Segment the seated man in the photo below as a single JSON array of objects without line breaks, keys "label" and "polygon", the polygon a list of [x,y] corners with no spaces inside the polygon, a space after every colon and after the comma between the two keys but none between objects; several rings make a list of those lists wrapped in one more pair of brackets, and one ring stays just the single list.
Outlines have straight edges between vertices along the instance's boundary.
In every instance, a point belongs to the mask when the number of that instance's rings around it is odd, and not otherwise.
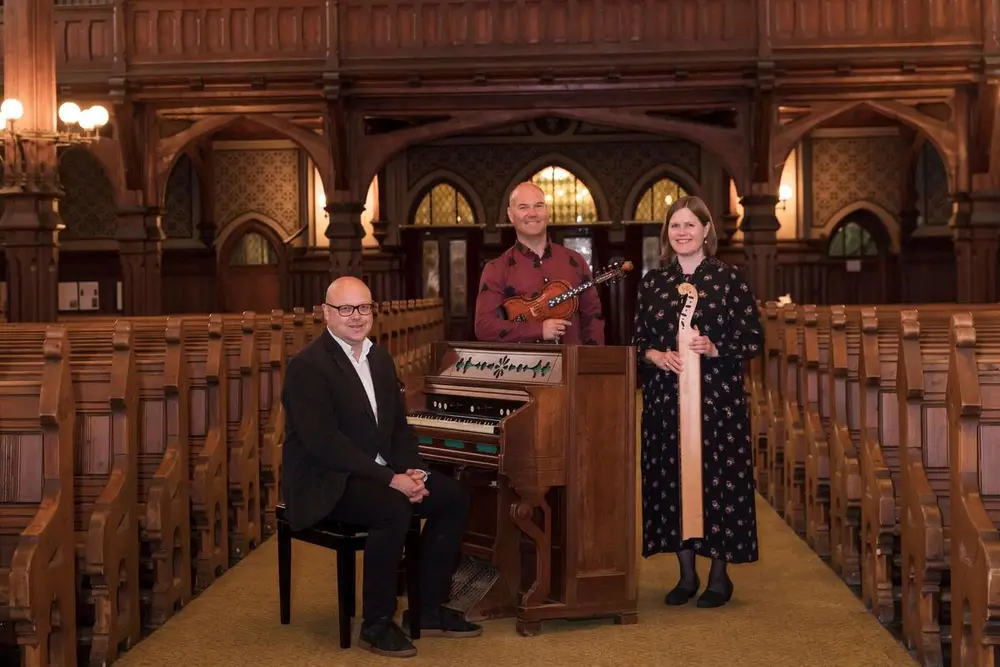
[{"label": "seated man", "polygon": [[[407,421],[392,356],[367,338],[372,326],[374,306],[369,288],[358,278],[342,277],[331,283],[323,306],[328,330],[288,361],[282,396],[287,419],[283,456],[283,490],[288,520],[293,530],[301,530],[327,518],[368,528],[363,567],[362,618],[359,643],[377,654],[402,657],[415,655],[417,651],[395,622],[397,570],[414,509],[427,519],[422,535],[421,629],[426,635],[477,636],[482,628],[465,620],[460,614],[444,607],[469,511],[469,501],[464,489],[450,477],[428,474],[419,454],[416,438]],[[402,625],[408,627],[408,612],[403,612]]]}]

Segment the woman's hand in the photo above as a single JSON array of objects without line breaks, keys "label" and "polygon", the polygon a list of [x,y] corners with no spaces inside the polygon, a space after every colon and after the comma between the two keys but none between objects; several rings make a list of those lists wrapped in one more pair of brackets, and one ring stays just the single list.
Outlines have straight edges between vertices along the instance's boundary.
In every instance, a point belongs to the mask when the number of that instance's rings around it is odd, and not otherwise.
[{"label": "woman's hand", "polygon": [[680,355],[675,351],[669,351],[649,350],[646,354],[647,360],[654,365],[663,370],[674,372],[679,374],[683,368],[683,364]]},{"label": "woman's hand", "polygon": [[695,335],[691,340],[690,345],[691,350],[699,354],[713,358],[718,357],[718,350],[712,341],[706,336],[700,335],[697,327],[693,327],[693,331]]}]

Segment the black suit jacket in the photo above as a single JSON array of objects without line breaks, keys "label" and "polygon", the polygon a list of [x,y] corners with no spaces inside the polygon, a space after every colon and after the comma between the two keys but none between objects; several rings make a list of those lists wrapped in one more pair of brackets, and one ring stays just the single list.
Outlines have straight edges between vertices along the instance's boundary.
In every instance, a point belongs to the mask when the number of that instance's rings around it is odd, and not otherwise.
[{"label": "black suit jacket", "polygon": [[[288,520],[294,531],[309,527],[329,514],[342,495],[349,475],[366,478],[388,486],[394,474],[409,469],[427,469],[419,455],[416,436],[406,420],[405,408],[394,363],[387,351],[374,344],[368,354],[378,411],[378,422],[361,381],[348,355],[327,330],[288,361],[281,398],[286,414],[283,466],[282,492]],[[388,465],[382,466],[375,461],[379,453]]]}]

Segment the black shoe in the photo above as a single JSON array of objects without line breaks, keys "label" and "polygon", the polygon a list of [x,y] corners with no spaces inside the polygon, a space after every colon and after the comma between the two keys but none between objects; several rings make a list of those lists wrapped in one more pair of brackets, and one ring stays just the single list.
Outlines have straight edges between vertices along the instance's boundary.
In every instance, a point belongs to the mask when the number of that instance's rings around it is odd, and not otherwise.
[{"label": "black shoe", "polygon": [[416,655],[417,651],[399,626],[395,624],[391,618],[385,618],[372,621],[363,620],[358,641],[360,646],[367,649],[376,654],[389,657],[411,657]]},{"label": "black shoe", "polygon": [[715,608],[724,606],[731,598],[734,591],[734,585],[727,575],[724,590],[720,591],[707,588],[699,598],[696,605],[701,608]]},{"label": "black shoe", "polygon": [[666,605],[677,606],[685,604],[696,594],[700,586],[700,581],[696,574],[693,588],[689,588],[683,587],[679,584],[666,595],[664,601]]},{"label": "black shoe", "polygon": [[[482,627],[466,620],[462,614],[449,608],[441,607],[434,611],[422,611],[419,618],[421,636],[439,636],[457,638],[463,638],[479,636],[483,631]],[[402,626],[409,635],[409,610],[404,610],[402,617]]]}]

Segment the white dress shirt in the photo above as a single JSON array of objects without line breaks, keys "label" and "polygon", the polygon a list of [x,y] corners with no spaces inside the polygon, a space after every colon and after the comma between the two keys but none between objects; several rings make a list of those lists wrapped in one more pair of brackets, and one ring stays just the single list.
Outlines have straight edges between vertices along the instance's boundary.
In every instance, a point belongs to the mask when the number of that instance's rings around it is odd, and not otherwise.
[{"label": "white dress shirt", "polygon": [[[360,356],[356,359],[352,345],[334,334],[328,329],[331,336],[341,346],[358,375],[365,390],[377,423],[378,423],[378,409],[368,356],[373,344],[370,339],[365,338]],[[376,461],[379,465],[386,466],[386,461],[377,453]],[[428,472],[420,470],[424,475],[424,481],[429,476]]]}]

